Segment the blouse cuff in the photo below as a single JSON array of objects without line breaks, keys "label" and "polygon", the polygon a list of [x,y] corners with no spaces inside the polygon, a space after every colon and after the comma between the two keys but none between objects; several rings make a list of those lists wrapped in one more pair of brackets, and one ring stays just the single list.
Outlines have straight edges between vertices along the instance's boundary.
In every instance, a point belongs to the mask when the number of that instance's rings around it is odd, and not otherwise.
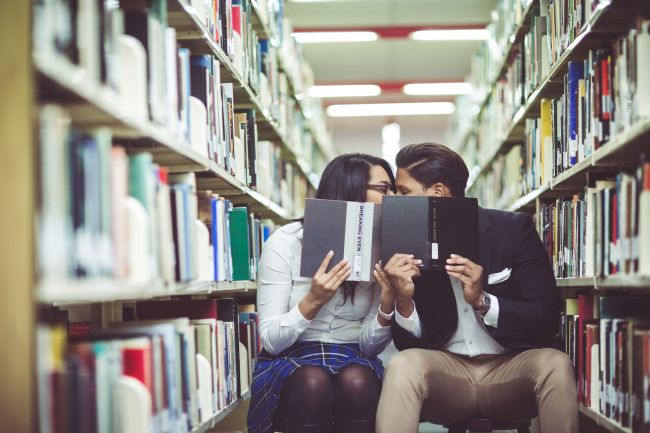
[{"label": "blouse cuff", "polygon": [[297,303],[292,309],[281,317],[280,324],[283,327],[290,327],[295,329],[299,333],[303,332],[309,327],[310,321],[305,318],[301,313]]}]

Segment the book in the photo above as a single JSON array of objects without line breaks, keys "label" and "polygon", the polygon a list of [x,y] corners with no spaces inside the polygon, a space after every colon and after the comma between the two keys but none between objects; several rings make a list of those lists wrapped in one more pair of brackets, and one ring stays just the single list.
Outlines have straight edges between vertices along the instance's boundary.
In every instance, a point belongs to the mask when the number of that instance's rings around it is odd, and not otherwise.
[{"label": "book", "polygon": [[438,197],[385,196],[382,203],[381,239],[382,251],[382,263],[387,263],[395,253],[411,254],[417,259],[422,260],[422,270],[443,269],[447,259],[454,253],[478,263],[478,207],[477,200],[472,198]]},{"label": "book", "polygon": [[327,270],[334,266],[343,259],[347,260],[352,270],[348,281],[373,281],[373,270],[380,257],[382,206],[369,203],[314,199],[306,199],[303,229],[303,245],[301,255],[300,276],[309,278],[313,277],[330,249],[334,253]]}]

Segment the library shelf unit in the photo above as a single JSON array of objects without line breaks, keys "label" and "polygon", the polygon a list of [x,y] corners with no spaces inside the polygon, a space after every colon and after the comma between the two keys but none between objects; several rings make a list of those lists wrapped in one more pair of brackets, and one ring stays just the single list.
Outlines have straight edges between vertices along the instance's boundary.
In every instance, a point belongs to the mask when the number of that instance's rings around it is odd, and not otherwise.
[{"label": "library shelf unit", "polygon": [[[477,185],[484,181],[492,165],[500,155],[507,153],[513,145],[525,142],[525,131],[526,119],[539,117],[541,98],[555,98],[563,93],[563,77],[568,71],[569,62],[586,59],[589,50],[609,47],[614,38],[629,30],[631,19],[642,10],[648,11],[648,4],[636,1],[627,2],[615,0],[599,4],[573,41],[565,49],[521,106],[517,108],[499,137],[491,142],[482,142],[479,138],[479,121],[485,113],[499,81],[504,78],[516,43],[522,39],[529,28],[535,10],[540,4],[540,0],[532,0],[530,6],[524,10],[521,21],[514,28],[499,62],[495,63],[494,74],[486,79],[488,89],[479,89],[473,99],[474,105],[465,113],[466,119],[458,120],[458,125],[468,125],[456,135],[450,134],[450,141],[454,148],[469,161],[477,161],[475,166],[471,168],[466,191],[469,197],[476,195]],[[560,198],[568,198],[583,191],[597,175],[618,173],[638,166],[640,153],[650,152],[650,118],[639,118],[623,131],[613,131],[608,141],[602,144],[590,154],[570,168],[549,179],[547,183],[520,196],[508,191],[496,200],[494,207],[510,211],[536,215],[544,202]],[[650,296],[650,275],[620,273],[606,276],[556,278],[556,285],[565,298],[574,298],[581,294],[611,294],[627,296]],[[581,420],[596,425],[598,429],[615,433],[633,433],[631,428],[622,426],[614,420],[580,403],[579,410]],[[474,140],[478,140],[478,148],[470,147]]]},{"label": "library shelf unit", "polygon": [[[57,307],[90,311],[93,325],[121,321],[121,305],[138,300],[194,299],[236,297],[251,302],[257,291],[257,281],[206,281],[176,282],[123,280],[109,277],[101,278],[45,280],[36,271],[36,237],[35,216],[38,206],[38,186],[36,115],[41,104],[52,103],[63,105],[75,126],[90,127],[105,126],[110,128],[114,144],[126,149],[127,155],[145,151],[152,154],[153,162],[173,173],[195,172],[197,191],[210,190],[237,205],[246,205],[259,217],[283,224],[300,216],[253,189],[212,160],[195,150],[182,138],[165,125],[143,118],[128,117],[124,114],[117,92],[89,78],[83,69],[59,58],[32,52],[33,0],[13,5],[3,1],[0,5],[0,36],[6,41],[11,41],[0,60],[0,72],[11,79],[11,84],[0,88],[3,104],[0,121],[4,136],[0,161],[0,178],[5,186],[2,197],[4,211],[1,216],[0,285],[3,289],[3,301],[0,307],[0,323],[5,343],[13,349],[0,355],[1,382],[0,413],[8,431],[37,431],[39,423],[36,390],[37,314],[42,307]],[[305,178],[310,188],[317,188],[319,163],[333,158],[335,153],[323,122],[313,114],[319,112],[302,93],[299,76],[295,76],[297,58],[280,53],[281,38],[260,0],[250,0],[252,26],[260,39],[267,39],[278,51],[278,68],[287,75],[290,101],[294,100],[303,117],[304,142],[293,136],[291,126],[280,124],[235,64],[212,38],[188,0],[167,0],[168,27],[175,28],[178,46],[190,49],[192,54],[209,54],[219,60],[221,83],[233,83],[234,109],[254,109],[258,140],[279,144],[282,159],[294,166],[293,172]],[[245,408],[251,392],[247,392],[190,433],[202,433],[212,430],[229,415]],[[302,144],[313,143],[314,159],[309,155]]]}]

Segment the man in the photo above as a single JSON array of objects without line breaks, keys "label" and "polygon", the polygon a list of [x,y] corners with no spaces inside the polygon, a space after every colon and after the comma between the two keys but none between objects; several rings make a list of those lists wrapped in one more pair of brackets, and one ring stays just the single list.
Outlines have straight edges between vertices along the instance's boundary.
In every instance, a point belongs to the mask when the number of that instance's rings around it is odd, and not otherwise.
[{"label": "man", "polygon": [[[470,418],[480,417],[503,421],[524,421],[539,415],[542,433],[577,433],[577,393],[572,367],[565,353],[549,348],[558,329],[561,301],[547,256],[530,217],[523,214],[479,208],[479,264],[457,255],[449,258],[445,271],[420,272],[412,256],[396,254],[383,266],[396,295],[393,329],[394,343],[402,351],[393,357],[386,370],[377,415],[377,433],[416,433],[420,419],[446,425]],[[434,142],[405,146],[396,157],[398,195],[463,196],[468,176],[467,167],[460,156],[446,147]]]}]

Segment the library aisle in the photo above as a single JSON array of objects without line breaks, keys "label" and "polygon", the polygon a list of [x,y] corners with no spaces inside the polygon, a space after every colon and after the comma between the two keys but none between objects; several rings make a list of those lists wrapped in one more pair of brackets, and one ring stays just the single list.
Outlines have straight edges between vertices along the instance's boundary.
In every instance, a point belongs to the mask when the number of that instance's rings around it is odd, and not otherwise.
[{"label": "library aisle", "polygon": [[[460,153],[470,172],[465,193],[483,207],[525,213],[533,219],[564,303],[555,344],[571,358],[578,391],[580,433],[650,433],[650,2],[646,0],[34,0],[0,3],[0,129],[3,133],[0,161],[0,327],[4,345],[0,353],[0,431],[37,433],[162,433],[245,432],[254,368],[263,347],[256,302],[259,261],[264,243],[279,226],[302,219],[307,198],[315,196],[325,166],[341,153],[361,152],[383,158],[395,169],[395,155],[405,144],[439,142]],[[422,422],[421,433],[447,432],[445,427]],[[397,351],[392,343],[380,356],[385,366]]]}]

